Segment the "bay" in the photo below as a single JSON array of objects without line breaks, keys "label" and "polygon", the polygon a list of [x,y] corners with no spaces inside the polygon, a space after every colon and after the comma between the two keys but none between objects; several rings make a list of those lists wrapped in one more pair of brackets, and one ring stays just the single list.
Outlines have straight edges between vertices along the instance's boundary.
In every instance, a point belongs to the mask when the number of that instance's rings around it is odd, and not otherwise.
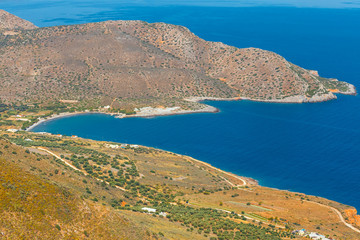
[{"label": "bay", "polygon": [[[273,104],[244,101],[236,102],[206,102],[221,109],[221,113],[159,117],[148,119],[140,118],[118,119],[105,115],[81,115],[53,120],[37,126],[33,131],[44,131],[78,136],[95,139],[139,144],[156,147],[191,156],[228,171],[257,179],[262,185],[317,195],[331,199],[360,208],[360,157],[360,102],[358,96],[339,96],[338,100],[323,103],[309,104]],[[55,1],[33,0],[22,0],[0,2],[0,8],[33,22],[40,27],[67,24],[73,24],[109,20],[142,20],[150,22],[164,22],[186,26],[197,35],[207,40],[218,41],[238,47],[256,47],[277,52],[292,62],[305,68],[318,70],[323,77],[334,77],[358,86],[360,82],[360,16],[359,1],[318,1],[311,6],[311,1],[276,1],[264,2],[246,1],[241,4],[237,1],[186,1],[179,3],[175,1],[122,1],[108,0],[100,2],[91,0]]]}]

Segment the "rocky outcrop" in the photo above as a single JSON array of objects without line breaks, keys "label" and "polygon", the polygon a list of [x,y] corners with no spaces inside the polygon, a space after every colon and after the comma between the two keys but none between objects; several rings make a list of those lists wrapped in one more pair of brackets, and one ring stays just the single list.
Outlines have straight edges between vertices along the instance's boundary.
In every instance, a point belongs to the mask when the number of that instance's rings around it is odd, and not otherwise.
[{"label": "rocky outcrop", "polygon": [[270,99],[266,100],[262,99],[258,99],[244,98],[245,99],[255,101],[265,102],[282,103],[311,103],[327,101],[335,99],[337,99],[336,95],[332,94],[334,93],[329,92],[329,93],[318,95],[318,94],[313,96],[310,98],[303,95],[299,95],[291,96],[280,99]]},{"label": "rocky outcrop", "polygon": [[348,85],[347,89],[343,90],[339,90],[339,93],[347,95],[356,95],[357,93],[356,89],[354,85],[348,84]]}]

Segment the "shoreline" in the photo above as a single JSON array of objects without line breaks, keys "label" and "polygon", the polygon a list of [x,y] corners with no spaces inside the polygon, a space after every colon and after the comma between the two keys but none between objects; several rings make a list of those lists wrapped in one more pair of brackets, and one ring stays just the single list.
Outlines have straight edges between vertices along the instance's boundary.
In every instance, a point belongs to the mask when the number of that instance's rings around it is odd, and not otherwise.
[{"label": "shoreline", "polygon": [[[332,201],[339,203],[340,202],[319,196],[305,193],[272,187],[264,186],[259,184],[258,181],[250,177],[241,176],[230,171],[224,170],[218,167],[216,167],[211,164],[201,160],[199,160],[187,155],[176,153],[166,150],[158,148],[151,147],[140,145],[142,147],[156,149],[165,152],[177,155],[186,159],[191,162],[196,162],[203,165],[224,175],[228,177],[223,177],[222,177],[229,185],[238,189],[244,189],[244,191],[249,191],[245,189],[254,186],[258,186],[276,190],[278,191],[291,193],[298,194],[303,194],[323,199],[331,202]],[[327,208],[331,210],[338,216],[340,221],[347,227],[351,229],[356,232],[360,233],[360,229],[356,227],[356,225],[351,224],[346,221],[344,216],[339,209],[330,205],[320,202],[313,200],[303,200]],[[62,160],[59,156],[55,155],[48,150],[38,146],[38,149],[45,151],[58,158]],[[227,178],[229,177],[232,178],[243,183],[240,185],[235,183],[230,179]],[[351,209],[356,209],[355,207],[345,204],[345,205]],[[93,141],[99,141],[99,140],[88,139],[80,137],[82,139]],[[120,187],[116,187],[124,191],[127,191]],[[34,132],[30,132],[33,134],[38,134],[40,133]],[[104,142],[113,143],[108,141],[101,141],[99,142]],[[65,164],[69,165],[70,164],[65,161]],[[71,164],[70,167],[75,168]],[[57,117],[62,117],[61,115]],[[117,142],[115,143],[122,144]]]},{"label": "shoreline", "polygon": [[[28,127],[25,131],[30,131],[34,128],[42,123],[59,118],[64,117],[83,114],[104,114],[114,116],[117,118],[125,118],[140,117],[147,118],[161,116],[167,116],[188,114],[201,113],[216,113],[221,111],[219,109],[210,105],[204,104],[204,108],[193,110],[165,111],[161,112],[153,112],[143,113],[139,112],[135,114],[129,115],[118,113],[96,111],[70,112],[66,112],[52,115],[44,119],[41,119],[37,122]],[[189,102],[214,101],[239,101],[243,100],[247,101],[267,103],[282,103],[291,104],[314,103],[323,102],[337,99],[336,93],[328,92],[330,93],[320,96],[314,96],[311,98],[307,98],[302,95],[291,96],[281,99],[265,100],[267,99],[255,99],[244,97],[223,98],[211,97],[191,97],[182,99]],[[356,95],[357,93],[356,88],[351,84],[352,89],[348,92],[338,92],[339,94],[350,95]],[[151,109],[156,110],[156,107]]]},{"label": "shoreline", "polygon": [[184,110],[176,112],[165,113],[161,113],[155,114],[157,113],[149,114],[139,114],[127,115],[119,117],[119,113],[113,113],[96,111],[86,112],[73,112],[75,113],[66,112],[49,116],[48,118],[42,119],[25,129],[24,131],[29,132],[31,132],[34,128],[43,123],[49,121],[60,118],[79,115],[88,114],[103,114],[113,116],[120,119],[123,118],[145,118],[161,116],[183,115],[184,114],[205,113],[216,113],[221,111],[217,108],[210,106],[209,106],[202,109],[196,110]]},{"label": "shoreline", "polygon": [[[221,111],[219,109],[210,105],[204,104],[204,108],[193,110],[186,110],[157,112],[143,113],[140,112],[135,114],[129,115],[118,113],[106,112],[96,111],[70,112],[66,112],[58,114],[55,114],[43,119],[41,119],[27,128],[26,127],[25,131],[29,132],[36,127],[41,124],[45,122],[53,120],[59,118],[78,115],[85,114],[102,114],[114,116],[116,118],[126,118],[141,117],[146,118],[151,117],[164,116],[181,115],[185,114],[204,113],[216,113]],[[194,98],[184,99],[187,101],[194,102],[198,102],[207,100],[214,101],[233,101],[240,100],[237,98],[205,98]]]},{"label": "shoreline", "polygon": [[[182,115],[186,114],[203,113],[216,113],[221,111],[217,108],[209,105],[207,105],[204,108],[196,110],[183,110],[171,112],[155,113],[138,113],[131,115],[126,115],[118,118],[126,118],[141,117],[145,118],[152,117],[163,116]],[[116,114],[109,114],[112,115],[119,115],[115,113]]]},{"label": "shoreline", "polygon": [[78,115],[90,113],[101,113],[99,112],[75,112],[73,113],[68,112],[57,114],[55,114],[50,116],[46,118],[39,119],[39,121],[33,124],[24,130],[27,132],[31,132],[32,129],[41,124],[45,122],[53,120],[59,118],[75,115]]},{"label": "shoreline", "polygon": [[[232,171],[223,170],[208,163],[200,160],[195,159],[192,157],[187,155],[175,153],[164,149],[158,149],[160,150],[178,155],[186,158],[190,161],[197,162],[205,166],[223,174],[240,182],[243,184],[231,184],[231,179],[225,178],[223,179],[229,183],[232,187],[241,188],[247,187],[252,185],[256,185],[280,191],[295,193],[300,193],[296,191],[291,191],[274,187],[263,186],[259,184],[257,180],[250,177],[241,176],[231,172]],[[32,129],[41,124],[47,121],[53,120],[59,118],[78,115],[85,114],[103,114],[115,116],[119,114],[113,113],[87,111],[89,112],[84,112],[62,113],[50,116],[46,119],[42,119],[25,130],[34,134],[38,134],[35,132],[31,132]],[[196,110],[184,110],[172,113],[157,114],[143,115],[129,115],[125,118],[134,117],[142,117],[163,116],[172,115],[187,114],[198,113],[215,112],[219,112],[219,109],[205,104],[204,108]],[[341,222],[354,231],[358,232],[359,229],[344,220],[344,217],[338,209],[325,204],[314,201],[309,201],[315,204],[321,205],[330,209],[334,211],[339,217]],[[195,99],[201,101],[207,100],[220,101],[224,100],[215,99],[217,100],[206,98]],[[228,101],[239,100],[237,99],[223,99]],[[354,206],[346,205],[352,208],[356,209]],[[150,149],[154,147],[143,146]],[[334,201],[333,199],[329,201]]]}]

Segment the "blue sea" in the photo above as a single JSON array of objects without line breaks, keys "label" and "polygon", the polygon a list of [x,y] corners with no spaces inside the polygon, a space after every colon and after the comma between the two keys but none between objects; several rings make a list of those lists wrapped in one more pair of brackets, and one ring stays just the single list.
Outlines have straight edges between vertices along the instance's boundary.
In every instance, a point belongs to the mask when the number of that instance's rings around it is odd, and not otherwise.
[{"label": "blue sea", "polygon": [[[68,135],[76,135],[87,138],[139,144],[155,147],[191,156],[228,171],[258,180],[261,185],[321,196],[360,208],[360,96],[339,96],[337,100],[313,104],[279,104],[244,101],[205,102],[220,109],[220,113],[207,113],[149,118],[116,119],[108,115],[88,114],[62,118],[46,122],[36,127],[33,131],[43,131]],[[323,77],[333,77],[360,86],[360,1],[300,1],[292,0],[254,1],[183,1],[179,4],[175,1],[125,1],[107,0],[99,2],[91,0],[55,1],[33,0],[0,1],[0,8],[33,22],[38,26],[47,26],[82,23],[107,20],[121,20],[137,19],[152,22],[164,22],[186,26],[197,35],[207,40],[218,41],[238,47],[256,47],[277,52],[290,61],[305,68],[317,70]]]}]

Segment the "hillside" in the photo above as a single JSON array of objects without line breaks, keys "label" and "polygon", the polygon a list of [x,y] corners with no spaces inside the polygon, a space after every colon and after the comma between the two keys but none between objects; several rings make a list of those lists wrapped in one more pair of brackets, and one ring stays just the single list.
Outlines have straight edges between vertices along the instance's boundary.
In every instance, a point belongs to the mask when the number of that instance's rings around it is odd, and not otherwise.
[{"label": "hillside", "polygon": [[[44,177],[45,168],[42,177],[32,174],[42,165],[41,161],[49,161],[49,159],[31,153],[8,142],[1,140],[0,145],[1,152],[0,161],[0,235],[1,239],[116,239],[150,239],[145,230],[123,216],[113,211],[111,208],[85,200],[76,192],[53,181]],[[53,171],[51,175],[61,174],[65,176],[65,172],[58,173],[59,169],[55,170],[47,168]],[[19,166],[25,166],[31,168],[26,171]]]},{"label": "hillside", "polygon": [[[147,147],[126,145],[121,147],[118,143],[102,142],[78,138],[24,132],[12,133],[0,131],[1,166],[0,171],[0,191],[4,197],[0,198],[0,211],[3,217],[0,221],[4,221],[0,230],[7,239],[13,239],[26,233],[30,236],[37,234],[46,238],[51,234],[58,239],[78,238],[83,239],[88,234],[90,239],[144,239],[148,238],[173,239],[302,239],[294,231],[305,228],[309,232],[316,232],[337,239],[358,239],[360,230],[345,225],[345,220],[341,220],[338,214],[355,226],[358,217],[354,208],[319,197],[267,188],[260,186],[252,179],[236,176],[189,157]],[[149,214],[143,207],[157,209],[156,213]]]},{"label": "hillside", "polygon": [[0,33],[0,92],[2,100],[8,103],[20,102],[24,103],[45,102],[63,100],[76,100],[82,102],[92,102],[97,106],[110,103],[115,108],[120,108],[124,104],[138,101],[159,102],[164,101],[166,105],[191,97],[244,98],[261,101],[294,102],[322,101],[337,98],[332,92],[355,94],[355,90],[352,85],[332,79],[320,78],[316,72],[303,69],[289,62],[275,53],[254,48],[240,49],[216,42],[209,42],[199,38],[184,27],[161,23],[148,23],[140,21],[109,21],[97,23],[17,30],[15,35]]},{"label": "hillside", "polygon": [[19,30],[32,29],[36,28],[36,26],[30,22],[20,18],[3,10],[0,9],[0,30],[6,29],[7,30]]}]

